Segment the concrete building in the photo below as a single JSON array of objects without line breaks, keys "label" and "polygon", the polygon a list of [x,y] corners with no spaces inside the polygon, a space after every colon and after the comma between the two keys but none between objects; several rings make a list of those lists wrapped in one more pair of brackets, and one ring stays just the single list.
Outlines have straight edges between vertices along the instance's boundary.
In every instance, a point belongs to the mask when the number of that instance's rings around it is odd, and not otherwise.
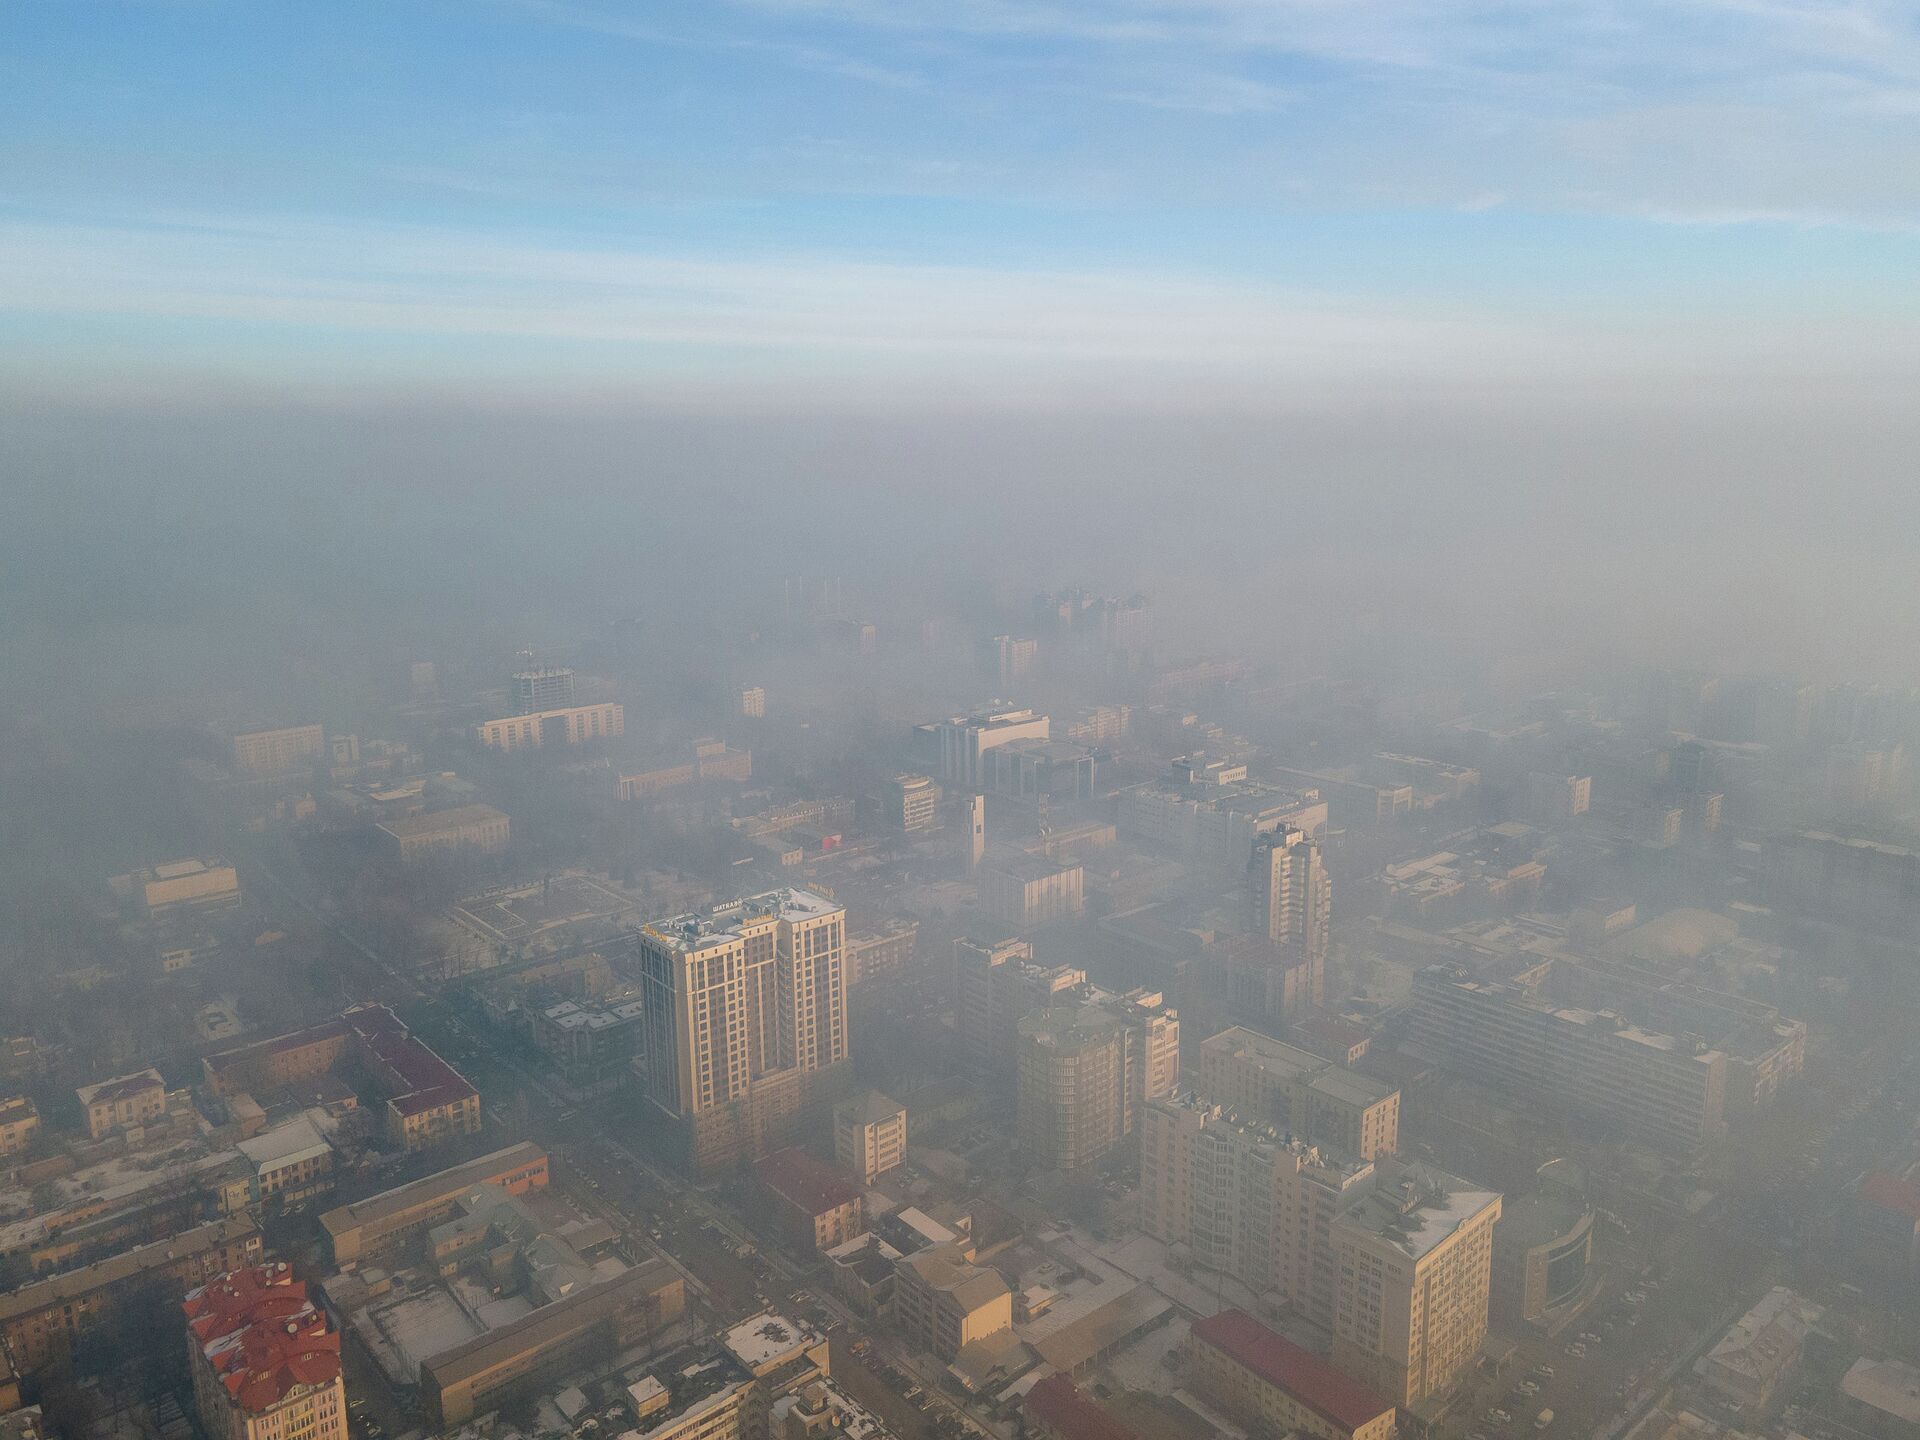
[{"label": "concrete building", "polygon": [[756,686],[741,689],[739,703],[739,713],[743,718],[760,719],[765,717],[766,698],[764,688]]},{"label": "concrete building", "polygon": [[342,1061],[351,1060],[370,1079],[384,1102],[383,1121],[388,1143],[415,1151],[458,1136],[479,1133],[481,1119],[478,1092],[450,1065],[415,1037],[391,1010],[378,1004],[351,1007],[338,1019],[202,1058],[206,1087],[219,1097],[277,1089],[330,1074]]},{"label": "concrete building", "polygon": [[1716,1142],[1724,1132],[1728,1057],[1700,1042],[1641,1029],[1614,1012],[1550,1006],[1518,986],[1468,979],[1459,967],[1432,966],[1415,976],[1412,1028],[1415,1039],[1444,1064],[1480,1080],[1608,1125],[1624,1136],[1688,1153]]},{"label": "concrete building", "polygon": [[235,868],[217,861],[187,859],[154,866],[149,869],[113,878],[108,886],[119,899],[135,901],[149,919],[172,918],[188,914],[208,914],[237,908],[241,903],[241,888]]},{"label": "concrete building", "polygon": [[1767,837],[1763,851],[1768,903],[1777,910],[1833,918],[1853,927],[1887,931],[1911,938],[1920,908],[1920,849],[1885,843],[1863,836],[1813,830]]},{"label": "concrete building", "polygon": [[747,898],[642,928],[635,939],[645,1007],[644,1077],[650,1102],[680,1125],[689,1163],[701,1171],[759,1154],[829,1087],[844,1079],[850,1057],[844,958],[845,913],[842,907],[809,890],[789,889]]},{"label": "concrete building", "polygon": [[750,750],[730,748],[720,739],[705,737],[692,742],[689,755],[684,760],[667,760],[643,770],[618,775],[615,794],[621,802],[634,801],[704,781],[744,782],[752,777],[752,756]]},{"label": "concrete building", "polygon": [[459,1210],[461,1198],[478,1187],[498,1186],[514,1197],[548,1184],[549,1169],[546,1151],[531,1143],[521,1143],[325,1213],[319,1218],[335,1264],[346,1268],[368,1259],[389,1260]]},{"label": "concrete building", "polygon": [[1332,886],[1318,847],[1298,828],[1283,826],[1254,840],[1248,872],[1252,909],[1250,929],[1284,948],[1300,954],[1314,968],[1323,970],[1330,942]]},{"label": "concrete building", "polygon": [[889,917],[868,928],[849,933],[845,943],[846,961],[846,983],[850,987],[875,980],[899,976],[911,968],[916,954],[919,921],[904,917]]},{"label": "concrete building", "polygon": [[1592,1255],[1594,1214],[1577,1196],[1549,1187],[1505,1202],[1493,1236],[1492,1307],[1495,1316],[1512,1329],[1544,1323],[1552,1312],[1584,1295]]},{"label": "concrete building", "polygon": [[925,832],[937,828],[942,790],[930,776],[902,772],[881,783],[879,789],[883,823],[887,828],[909,833]]},{"label": "concrete building", "polygon": [[1711,1392],[1745,1418],[1757,1418],[1769,1412],[1777,1397],[1790,1391],[1799,1378],[1806,1340],[1824,1311],[1787,1288],[1775,1286],[1748,1311],[1707,1354],[1696,1361],[1693,1370]]},{"label": "concrete building", "polygon": [[268,1213],[298,1208],[331,1191],[333,1184],[333,1148],[305,1116],[301,1116],[236,1144],[251,1169],[249,1188],[251,1203]]},{"label": "concrete building", "polygon": [[1031,739],[1012,741],[992,748],[982,756],[985,772],[984,788],[990,793],[1024,801],[1048,801],[1067,802],[1091,799],[1095,793],[1095,758],[1090,747],[1072,741]]},{"label": "concrete building", "polygon": [[989,683],[1003,690],[1007,689],[1033,669],[1039,654],[1039,642],[1031,637],[1019,637],[1002,634],[981,639],[979,649],[982,669]]},{"label": "concrete building", "polygon": [[1857,1431],[1878,1440],[1920,1440],[1920,1369],[1899,1360],[1860,1358],[1850,1367],[1837,1386],[1841,1417]]},{"label": "concrete building", "polygon": [[348,1410],[341,1365],[340,1336],[284,1262],[230,1271],[187,1293],[183,1305],[188,1338],[189,1367],[201,1432],[212,1440],[347,1440]]},{"label": "concrete building", "polygon": [[1028,1013],[1049,1007],[1057,996],[1087,982],[1085,970],[1071,966],[1045,966],[1034,963],[1031,943],[1019,938],[981,940],[964,937],[955,941],[956,1021],[961,1071],[974,1079],[1010,1093],[1015,1087],[1018,1058],[1019,1020]]},{"label": "concrete building", "polygon": [[765,1156],[754,1164],[755,1176],[770,1205],[775,1224],[791,1248],[806,1256],[833,1248],[865,1232],[862,1192],[838,1171],[798,1148],[789,1147]]},{"label": "concrete building", "polygon": [[1488,1329],[1492,1232],[1501,1214],[1502,1196],[1432,1168],[1388,1159],[1375,1168],[1373,1186],[1333,1219],[1329,1236],[1341,1277],[1335,1291],[1333,1362],[1398,1405],[1413,1406],[1449,1390],[1471,1368]]},{"label": "concrete building", "polygon": [[534,1010],[529,1020],[529,1036],[570,1086],[587,1089],[625,1080],[638,1049],[645,1019],[645,1004],[636,998],[608,1004],[568,999]]},{"label": "concrete building", "polygon": [[995,920],[1015,928],[1027,929],[1060,920],[1077,919],[1084,913],[1084,871],[1082,865],[1061,863],[1029,855],[1010,855],[983,863],[977,875],[982,908]]},{"label": "concrete building", "polygon": [[40,1121],[36,1106],[30,1097],[22,1096],[0,1097],[0,1156],[12,1155],[27,1149],[39,1131]]},{"label": "concrete building", "polygon": [[1529,813],[1534,820],[1543,824],[1563,823],[1588,812],[1591,804],[1592,777],[1534,772],[1529,775]]},{"label": "concrete building", "polygon": [[1246,764],[1194,754],[1173,760],[1168,778],[1119,792],[1117,826],[1130,839],[1167,850],[1207,868],[1230,873],[1244,872],[1258,838],[1289,826],[1315,839],[1326,830],[1328,808],[1316,789],[1290,790],[1249,780]]},{"label": "concrete building", "polygon": [[1372,1165],[1310,1145],[1269,1122],[1247,1120],[1231,1110],[1187,1095],[1153,1101],[1141,1109],[1140,1227],[1169,1245],[1184,1245],[1198,1266],[1236,1278],[1273,1304],[1290,1306],[1322,1326],[1331,1326],[1339,1280],[1328,1236],[1333,1218],[1372,1183]]},{"label": "concrete building", "polygon": [[158,1070],[151,1068],[81,1087],[76,1093],[87,1123],[89,1137],[96,1140],[117,1132],[137,1129],[164,1114],[166,1107],[166,1086]]},{"label": "concrete building", "polygon": [[1324,1360],[1283,1337],[1240,1310],[1228,1309],[1194,1322],[1180,1353],[1180,1369],[1188,1384],[1205,1400],[1256,1434],[1294,1435],[1322,1440],[1390,1440],[1395,1428],[1396,1406]]},{"label": "concrete building", "polygon": [[555,712],[573,708],[575,696],[575,675],[573,669],[562,667],[539,667],[518,672],[512,676],[510,694],[513,713],[518,716]]},{"label": "concrete building", "polygon": [[869,1090],[834,1107],[835,1156],[838,1164],[862,1185],[871,1186],[876,1178],[905,1162],[908,1139],[908,1113],[905,1106],[876,1090]]},{"label": "concrete building", "polygon": [[474,728],[474,739],[481,747],[509,752],[555,745],[569,745],[624,736],[624,706],[613,701],[593,704],[522,713],[483,722]]},{"label": "concrete building", "polygon": [[1122,996],[1086,987],[1056,998],[1054,1006],[1028,1014],[1018,1022],[1018,1136],[1031,1161],[1044,1167],[1072,1171],[1094,1162],[1132,1135],[1142,1105],[1175,1092],[1179,1079],[1179,1014],[1157,992],[1135,991]]},{"label": "concrete building", "polygon": [[1027,1435],[1042,1440],[1143,1440],[1139,1434],[1082,1392],[1066,1374],[1055,1372],[1032,1385],[1024,1395],[1022,1412]]},{"label": "concrete building", "polygon": [[907,1342],[951,1363],[966,1345],[1012,1328],[1012,1291],[997,1271],[969,1263],[957,1246],[934,1245],[903,1257],[898,1263],[894,1297],[894,1325]]},{"label": "concrete building", "polygon": [[260,1232],[249,1214],[241,1213],[153,1243],[143,1245],[88,1266],[59,1274],[0,1296],[0,1340],[18,1372],[29,1375],[68,1351],[79,1337],[110,1320],[128,1300],[141,1293],[144,1282],[157,1281],[191,1288],[223,1272],[259,1263],[262,1253]]},{"label": "concrete building", "polygon": [[1248,1119],[1274,1125],[1286,1133],[1367,1162],[1398,1151],[1400,1092],[1384,1082],[1248,1028],[1233,1026],[1202,1043],[1199,1092]]},{"label": "concrete building", "polygon": [[490,806],[476,804],[389,820],[375,828],[388,858],[399,864],[411,864],[445,854],[497,854],[506,851],[510,841],[510,820],[506,814]]},{"label": "concrete building", "polygon": [[986,789],[988,774],[985,757],[996,747],[1018,740],[1050,740],[1050,717],[997,702],[979,712],[915,727],[914,746],[935,765],[938,779],[965,789],[980,791]]},{"label": "concrete building", "polygon": [[239,733],[232,737],[231,748],[235,768],[257,776],[280,775],[323,758],[327,752],[323,727],[319,723],[299,726]]},{"label": "concrete building", "polygon": [[587,1356],[618,1352],[679,1319],[685,1308],[684,1281],[664,1259],[640,1264],[610,1279],[601,1280],[422,1362],[420,1369],[420,1394],[440,1428],[457,1426],[494,1407],[518,1385],[561,1371]]}]

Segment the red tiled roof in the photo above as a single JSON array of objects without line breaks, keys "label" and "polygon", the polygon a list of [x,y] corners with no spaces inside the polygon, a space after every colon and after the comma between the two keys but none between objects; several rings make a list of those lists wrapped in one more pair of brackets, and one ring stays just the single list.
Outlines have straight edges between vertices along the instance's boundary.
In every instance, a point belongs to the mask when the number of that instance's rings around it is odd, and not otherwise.
[{"label": "red tiled roof", "polygon": [[1868,1175],[1860,1184],[1858,1192],[1860,1200],[1877,1208],[1902,1215],[1920,1223],[1920,1187],[1911,1180],[1876,1171]]},{"label": "red tiled roof", "polygon": [[1342,1371],[1271,1330],[1241,1310],[1227,1310],[1194,1323],[1190,1333],[1341,1428],[1352,1431],[1394,1408]]},{"label": "red tiled roof", "polygon": [[790,1147],[767,1156],[756,1163],[756,1174],[761,1182],[809,1214],[816,1216],[858,1200],[861,1193],[838,1172],[797,1147]]},{"label": "red tiled roof", "polygon": [[295,1388],[325,1385],[340,1377],[340,1337],[308,1298],[305,1285],[295,1280],[283,1262],[230,1272],[189,1293],[182,1304],[188,1324],[203,1357],[236,1405],[248,1413],[260,1414],[285,1400]]},{"label": "red tiled roof", "polygon": [[1034,1384],[1026,1395],[1025,1404],[1034,1417],[1065,1440],[1141,1440],[1138,1434],[1080,1391],[1067,1375],[1055,1373]]}]

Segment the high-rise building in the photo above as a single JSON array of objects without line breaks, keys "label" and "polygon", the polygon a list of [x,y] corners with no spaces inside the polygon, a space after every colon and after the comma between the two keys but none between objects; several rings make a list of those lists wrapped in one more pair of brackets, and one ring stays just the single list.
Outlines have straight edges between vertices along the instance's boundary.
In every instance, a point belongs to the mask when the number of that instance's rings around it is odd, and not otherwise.
[{"label": "high-rise building", "polygon": [[213,1440],[346,1440],[347,1412],[338,1335],[283,1261],[229,1272],[188,1293],[184,1301],[193,1392],[202,1432]]},{"label": "high-rise building", "polygon": [[835,1156],[841,1168],[858,1177],[860,1184],[871,1186],[876,1177],[904,1163],[908,1139],[908,1112],[905,1106],[876,1090],[869,1090],[836,1106],[834,1114]]},{"label": "high-rise building", "polygon": [[1400,1092],[1382,1081],[1247,1028],[1235,1026],[1211,1037],[1201,1045],[1200,1092],[1208,1099],[1228,1107],[1249,1120],[1273,1124],[1285,1133],[1369,1162],[1397,1151]]},{"label": "high-rise building", "polygon": [[754,686],[745,688],[740,692],[739,711],[743,717],[757,719],[765,717],[765,692],[763,687]]},{"label": "high-rise building", "polygon": [[1644,1030],[1614,1012],[1548,1004],[1519,986],[1471,979],[1459,967],[1431,966],[1414,977],[1412,1036],[1442,1063],[1534,1101],[1602,1121],[1634,1139],[1687,1153],[1709,1145],[1725,1132],[1728,1056],[1702,1041]]},{"label": "high-rise building", "polygon": [[1328,805],[1317,788],[1286,789],[1249,780],[1245,762],[1193,754],[1175,758],[1165,778],[1121,791],[1117,814],[1118,828],[1129,837],[1172,850],[1199,863],[1237,873],[1247,868],[1257,838],[1288,827],[1302,830],[1311,838],[1323,832],[1328,822]]},{"label": "high-rise building", "polygon": [[1057,995],[1086,983],[1086,971],[1074,966],[1045,966],[1034,963],[1031,943],[1014,937],[991,941],[962,938],[954,946],[957,996],[956,1016],[961,1070],[975,1080],[1010,1092],[1015,1086],[1020,1018],[1051,1005]]},{"label": "high-rise building", "polygon": [[1304,955],[1313,963],[1324,965],[1330,939],[1332,885],[1324,867],[1319,847],[1297,828],[1285,826],[1254,839],[1249,869],[1253,914],[1252,930]]},{"label": "high-rise building", "polygon": [[1339,1275],[1333,1320],[1335,1365],[1396,1404],[1411,1406],[1451,1388],[1472,1365],[1488,1329],[1493,1228],[1501,1215],[1502,1195],[1430,1167],[1389,1160],[1376,1167],[1372,1189],[1336,1216],[1329,1230]]},{"label": "high-rise building", "polygon": [[850,1054],[844,965],[845,913],[842,907],[808,890],[788,889],[747,898],[642,928],[636,939],[645,1013],[645,1080],[650,1101],[682,1125],[691,1163],[700,1170],[761,1153],[819,1094],[818,1078],[832,1071],[843,1076]]},{"label": "high-rise building", "polygon": [[986,847],[986,831],[985,798],[983,794],[973,794],[968,800],[966,808],[968,832],[968,870],[977,870],[984,856]]},{"label": "high-rise building", "polygon": [[1057,998],[1052,1008],[1031,1013],[1018,1022],[1018,1135],[1030,1158],[1040,1166],[1074,1171],[1100,1158],[1133,1134],[1140,1109],[1150,1100],[1173,1094],[1179,1079],[1179,1014],[1157,992],[1140,990],[1122,996],[1086,986]]},{"label": "high-rise building", "polygon": [[624,736],[624,706],[615,702],[602,702],[588,705],[520,712],[512,716],[482,722],[474,728],[474,739],[484,748],[510,751],[542,747],[548,744],[575,744]]},{"label": "high-rise building", "polygon": [[887,828],[912,833],[936,829],[942,792],[938,784],[926,775],[902,773],[882,782],[879,787],[882,822]]},{"label": "high-rise building", "polygon": [[514,715],[527,715],[573,707],[575,695],[575,675],[573,669],[560,667],[539,667],[518,672],[512,676],[511,698]]},{"label": "high-rise building", "polygon": [[1535,772],[1529,775],[1529,809],[1533,818],[1544,823],[1562,822],[1586,813],[1590,809],[1592,777]]},{"label": "high-rise building", "polygon": [[988,777],[983,757],[994,748],[1018,739],[1050,739],[1050,718],[1028,709],[1009,707],[1003,702],[998,702],[974,714],[917,726],[914,733],[916,751],[926,756],[928,762],[937,765],[938,778],[949,783],[977,789],[985,788]]},{"label": "high-rise building", "polygon": [[1084,868],[1076,863],[1061,863],[1038,856],[1010,854],[984,864],[978,872],[978,886],[982,908],[998,922],[1025,929],[1055,921],[1079,918],[1084,912]]},{"label": "high-rise building", "polygon": [[412,704],[435,704],[440,699],[436,664],[431,661],[413,661],[409,667],[409,697]]}]

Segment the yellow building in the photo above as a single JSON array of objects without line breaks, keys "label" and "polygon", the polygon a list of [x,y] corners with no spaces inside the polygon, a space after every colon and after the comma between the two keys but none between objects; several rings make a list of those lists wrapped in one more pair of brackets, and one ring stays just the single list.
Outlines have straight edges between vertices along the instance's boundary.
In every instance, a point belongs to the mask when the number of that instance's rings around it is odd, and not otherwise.
[{"label": "yellow building", "polygon": [[1357,1159],[1371,1160],[1397,1151],[1400,1093],[1393,1087],[1327,1059],[1245,1027],[1234,1026],[1206,1040],[1201,1047],[1200,1092],[1210,1100],[1237,1112],[1245,1119],[1269,1122],[1283,1131]]},{"label": "yellow building", "polygon": [[969,1263],[957,1245],[933,1245],[909,1255],[898,1262],[894,1295],[894,1319],[897,1330],[913,1344],[951,1363],[965,1345],[1012,1328],[1012,1294],[1005,1280],[995,1271]]},{"label": "yellow building", "polygon": [[150,1068],[83,1087],[76,1092],[87,1121],[90,1138],[97,1140],[117,1131],[140,1127],[163,1114],[166,1108],[166,1087],[158,1069]]},{"label": "yellow building", "polygon": [[869,1187],[878,1176],[904,1164],[908,1138],[908,1113],[905,1107],[874,1089],[837,1105],[834,1112],[835,1154],[840,1167]]},{"label": "yellow building", "polygon": [[589,705],[539,711],[486,721],[475,727],[475,739],[482,747],[510,751],[542,747],[548,744],[575,744],[624,736],[624,708],[620,703],[606,702]]},{"label": "yellow building", "polygon": [[1374,1189],[1335,1218],[1328,1232],[1341,1274],[1333,1319],[1335,1364],[1396,1403],[1411,1406],[1449,1389],[1472,1365],[1488,1328],[1493,1229],[1501,1214],[1502,1196],[1432,1168],[1389,1161],[1376,1173]]},{"label": "yellow building", "polygon": [[15,1154],[25,1149],[37,1134],[40,1122],[36,1107],[30,1097],[16,1096],[0,1100],[0,1156]]},{"label": "yellow building", "polygon": [[284,1262],[234,1270],[188,1292],[183,1305],[188,1333],[189,1363],[201,1431],[212,1440],[346,1440],[348,1414],[341,1366],[340,1337]]},{"label": "yellow building", "polygon": [[327,749],[323,727],[319,723],[300,726],[240,733],[232,738],[232,756],[236,768],[257,775],[277,775],[310,763],[324,755]]}]

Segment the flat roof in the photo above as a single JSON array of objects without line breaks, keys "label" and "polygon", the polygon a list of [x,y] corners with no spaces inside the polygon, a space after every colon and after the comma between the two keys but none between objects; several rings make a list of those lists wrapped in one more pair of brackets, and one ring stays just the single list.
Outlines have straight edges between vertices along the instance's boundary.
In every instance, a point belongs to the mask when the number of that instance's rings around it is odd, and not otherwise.
[{"label": "flat roof", "polygon": [[756,924],[775,918],[792,923],[813,920],[843,912],[843,907],[816,892],[796,887],[788,887],[713,905],[707,909],[657,921],[644,927],[645,934],[682,952],[704,949],[715,943],[737,937]]},{"label": "flat roof", "polygon": [[331,1235],[377,1222],[439,1200],[448,1200],[492,1179],[496,1175],[546,1161],[546,1151],[531,1143],[523,1142],[379,1194],[323,1213],[319,1222]]},{"label": "flat roof", "polygon": [[509,816],[496,808],[482,804],[473,804],[391,820],[377,827],[398,839],[408,839],[466,826],[507,820]]},{"label": "flat roof", "polygon": [[797,1147],[789,1147],[762,1158],[755,1165],[756,1177],[765,1185],[801,1209],[814,1216],[860,1200],[861,1192],[836,1170]]},{"label": "flat roof", "polygon": [[427,1360],[423,1366],[443,1389],[594,1323],[617,1310],[634,1291],[663,1291],[683,1282],[664,1259],[642,1263],[613,1278],[591,1286]]},{"label": "flat roof", "polygon": [[1349,1226],[1378,1236],[1416,1260],[1428,1254],[1470,1220],[1502,1202],[1502,1196],[1437,1168],[1391,1160],[1380,1170],[1376,1187],[1339,1215],[1333,1225]]},{"label": "flat roof", "polygon": [[200,1253],[259,1233],[252,1218],[244,1211],[223,1219],[144,1246],[140,1246],[81,1269],[56,1275],[0,1296],[0,1323],[90,1294],[109,1285],[120,1283],[173,1259]]}]

